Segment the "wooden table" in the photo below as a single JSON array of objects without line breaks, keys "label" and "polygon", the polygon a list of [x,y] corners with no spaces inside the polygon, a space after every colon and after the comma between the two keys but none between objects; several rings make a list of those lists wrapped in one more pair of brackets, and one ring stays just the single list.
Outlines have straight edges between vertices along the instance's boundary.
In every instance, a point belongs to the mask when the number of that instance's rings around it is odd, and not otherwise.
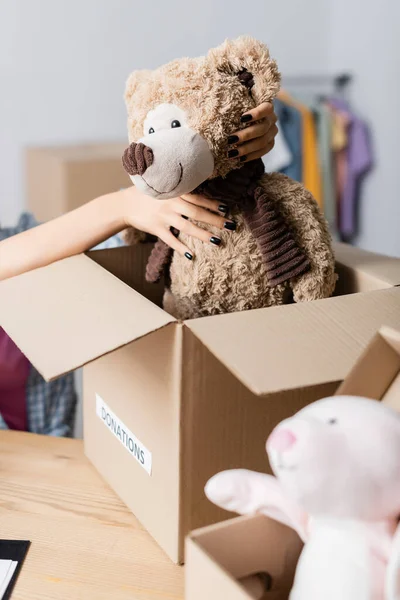
[{"label": "wooden table", "polygon": [[30,539],[32,544],[13,593],[12,600],[183,600],[183,568],[173,565],[131,513],[109,488],[84,456],[82,441],[52,438],[17,432],[0,432],[0,537],[10,539]]}]

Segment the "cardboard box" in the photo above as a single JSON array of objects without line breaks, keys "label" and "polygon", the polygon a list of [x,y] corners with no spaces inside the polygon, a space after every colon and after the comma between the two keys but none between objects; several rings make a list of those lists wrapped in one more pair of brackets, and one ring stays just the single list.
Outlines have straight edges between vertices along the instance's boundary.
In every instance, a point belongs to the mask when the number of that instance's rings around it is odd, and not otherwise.
[{"label": "cardboard box", "polygon": [[383,326],[373,339],[337,391],[337,394],[361,396],[381,401],[400,412],[400,332]]},{"label": "cardboard box", "polygon": [[127,143],[103,143],[103,144],[51,147],[34,147],[26,149],[26,190],[28,202],[28,210],[34,214],[39,221],[46,221],[72,210],[93,199],[104,194],[118,190],[131,184],[128,176],[122,166],[121,158]]},{"label": "cardboard box", "polygon": [[0,283],[0,323],[45,377],[49,379],[84,365],[84,435],[86,454],[106,480],[174,561],[183,562],[185,535],[190,531],[231,516],[209,503],[204,494],[204,485],[213,474],[227,468],[242,467],[260,471],[269,471],[264,448],[266,437],[276,424],[308,403],[333,393],[348,373],[356,358],[376,330],[383,325],[400,327],[400,260],[368,254],[345,246],[337,246],[337,266],[342,279],[340,291],[356,293],[310,303],[296,304],[200,319],[179,323],[161,309],[162,287],[144,284],[144,265],[150,249],[141,246],[94,252],[74,257]]},{"label": "cardboard box", "polygon": [[[298,557],[302,548],[302,543],[295,532],[261,515],[241,517],[195,531],[188,536],[186,544],[185,600],[219,600],[227,598],[231,600],[251,600],[260,596],[253,593],[248,584],[250,576],[260,571],[268,573],[271,577],[271,586],[269,592],[265,594],[265,600],[287,600],[292,583]],[[368,397],[383,402],[400,411],[400,332],[389,328],[381,328],[364,351],[336,393]]]},{"label": "cardboard box", "polygon": [[[291,529],[263,515],[240,517],[195,531],[187,538],[186,547],[185,590],[185,600],[265,600],[287,600],[291,589],[298,560],[303,545],[297,534]],[[249,585],[254,575],[259,573],[266,573],[270,576],[268,590],[262,594],[262,586]]]}]

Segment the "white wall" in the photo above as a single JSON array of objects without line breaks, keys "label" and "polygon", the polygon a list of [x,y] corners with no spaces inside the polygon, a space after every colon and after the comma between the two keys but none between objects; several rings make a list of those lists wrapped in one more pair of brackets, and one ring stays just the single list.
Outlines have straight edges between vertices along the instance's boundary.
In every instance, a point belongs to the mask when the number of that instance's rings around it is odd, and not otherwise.
[{"label": "white wall", "polygon": [[154,67],[170,59],[184,55],[198,55],[229,37],[245,34],[253,35],[268,42],[283,72],[325,71],[328,57],[326,41],[328,15],[326,10],[329,0],[253,0],[249,2],[241,0],[154,0],[150,2],[135,0],[0,0],[0,223],[13,223],[24,205],[23,150],[26,145],[32,145],[125,138],[125,114],[122,98],[124,83],[129,72],[135,68]]},{"label": "white wall", "polygon": [[329,29],[329,65],[332,72],[344,70],[353,72],[355,77],[350,89],[353,106],[369,121],[373,135],[375,159],[375,170],[366,178],[363,189],[360,227],[361,233],[356,243],[364,248],[400,256],[400,204],[399,179],[400,101],[400,0],[331,0],[331,7]]},{"label": "white wall", "polygon": [[400,18],[400,2],[396,0],[255,0],[246,3],[242,0],[178,0],[145,2],[136,0],[0,0],[0,223],[12,224],[24,206],[23,148],[32,145],[125,138],[125,113],[122,98],[125,77],[133,68],[154,67],[176,56],[200,54],[227,37],[248,33],[268,42],[284,73],[353,71],[355,79],[351,87],[354,107],[371,122],[376,156],[375,172],[367,178],[362,201],[360,246],[400,255],[400,204],[397,191],[397,146],[400,133],[398,110],[400,103],[400,39],[396,31]]}]

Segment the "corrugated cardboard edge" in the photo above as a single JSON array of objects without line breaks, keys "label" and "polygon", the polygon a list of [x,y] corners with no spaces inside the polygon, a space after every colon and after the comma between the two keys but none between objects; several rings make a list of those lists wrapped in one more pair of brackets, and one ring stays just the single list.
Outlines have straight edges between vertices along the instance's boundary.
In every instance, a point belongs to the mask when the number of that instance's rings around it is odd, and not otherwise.
[{"label": "corrugated cardboard edge", "polygon": [[[400,327],[400,288],[391,286],[384,289],[303,303],[275,307],[187,321],[185,325],[222,364],[248,389],[258,396],[267,397],[271,394],[281,394],[294,390],[305,390],[329,383],[339,385],[347,375],[359,351],[367,344],[373,331],[384,325]],[[255,370],[260,368],[261,358],[255,362],[239,348],[241,334],[249,342],[250,333],[257,337],[259,347],[265,348],[266,356],[273,351],[273,344],[276,339],[280,353],[287,352],[290,358],[284,373],[275,377],[269,365],[270,374],[254,377]],[[302,376],[296,383],[292,375],[286,383],[286,372],[294,373],[301,369]],[[280,344],[282,334],[296,342],[295,348],[288,342]],[[316,376],[317,370],[327,364],[323,377]],[[268,331],[272,336],[268,344],[263,342]],[[256,356],[253,347],[251,357]],[[256,318],[259,324],[258,329],[255,324]],[[325,350],[332,345],[332,351]]]},{"label": "corrugated cardboard edge", "polygon": [[[237,580],[233,578],[229,571],[216,562],[210,554],[205,549],[201,547],[197,540],[193,538],[187,538],[185,549],[187,560],[185,568],[185,599],[192,600],[192,595],[188,596],[190,592],[189,586],[192,585],[191,580],[193,577],[192,568],[198,570],[205,571],[204,576],[212,587],[223,585],[229,585],[229,600],[249,600],[249,596]],[[204,593],[200,592],[198,597],[204,597]]]},{"label": "corrugated cardboard edge", "polygon": [[379,254],[365,250],[355,246],[339,242],[335,242],[333,245],[336,263],[341,267],[375,279],[381,283],[385,283],[389,287],[395,287],[400,286],[400,258]]},{"label": "corrugated cardboard edge", "polygon": [[[270,593],[271,598],[287,598],[292,584],[298,559],[304,545],[294,530],[264,515],[258,514],[232,518],[224,522],[194,531],[187,537],[187,547],[186,582],[189,593],[188,600],[203,600],[203,598],[231,598],[235,600],[249,599],[252,597],[247,589],[242,587],[239,580],[260,571],[265,570],[271,575],[273,586]],[[265,547],[266,535],[270,536],[271,544]]]},{"label": "corrugated cardboard edge", "polygon": [[214,557],[202,546],[200,538],[210,532],[214,532],[225,529],[234,523],[250,521],[256,519],[267,518],[260,515],[242,516],[227,520],[223,522],[195,530],[186,537],[185,544],[186,565],[185,568],[185,599],[188,586],[189,578],[193,577],[191,569],[199,569],[199,560],[206,564],[206,568],[212,572],[204,574],[214,579],[223,581],[223,578],[232,588],[231,593],[236,594],[230,596],[230,600],[249,600],[249,596],[240,584],[225,567],[215,561]]},{"label": "corrugated cardboard edge", "polygon": [[81,254],[0,282],[0,299],[1,325],[45,379],[50,380],[84,365],[102,356],[150,333],[176,320],[118,278],[85,255]]},{"label": "corrugated cardboard edge", "polygon": [[400,331],[390,327],[384,326],[380,328],[379,333],[385,340],[396,352],[400,354]]},{"label": "corrugated cardboard edge", "polygon": [[184,494],[184,458],[183,453],[184,427],[184,412],[183,408],[184,404],[183,391],[183,330],[184,324],[178,321],[174,323],[176,330],[176,335],[174,349],[175,354],[174,359],[174,370],[173,379],[175,383],[175,394],[179,399],[179,496],[178,519],[178,542],[177,555],[173,558],[174,562],[180,565],[184,564],[185,546],[184,537],[182,533],[184,526],[184,512],[182,507]]},{"label": "corrugated cardboard edge", "polygon": [[[383,326],[376,333],[361,353],[347,376],[336,391],[336,395],[353,395],[357,389],[357,395],[373,398],[382,396],[385,392],[377,383],[375,387],[369,382],[365,382],[365,372],[371,373],[378,362],[381,363],[381,369],[384,368],[384,376],[386,388],[389,388],[396,376],[398,370],[400,339],[400,333],[392,327]],[[388,350],[389,347],[394,354],[390,354],[382,365],[381,356],[384,350]]]},{"label": "corrugated cardboard edge", "polygon": [[143,339],[163,329],[178,325],[177,321],[171,321],[171,322],[156,328],[138,337],[129,340],[107,351],[102,353],[90,360],[66,370],[54,376],[47,378],[43,375],[33,362],[30,362],[36,370],[41,374],[45,381],[50,382],[55,380],[64,375],[65,375],[92,363],[99,359],[127,346],[135,341]]},{"label": "corrugated cardboard edge", "polygon": [[247,378],[240,373],[240,371],[225,362],[213,349],[211,345],[206,343],[185,323],[183,324],[209,352],[213,355],[215,359],[227,369],[242,385],[256,396],[264,398],[281,395],[283,396],[289,392],[293,391],[306,392],[308,390],[326,386],[327,384],[340,386],[342,379],[329,379],[319,383],[299,386],[285,387],[283,386],[278,389],[273,389],[267,392],[260,391],[260,390],[249,382]]}]

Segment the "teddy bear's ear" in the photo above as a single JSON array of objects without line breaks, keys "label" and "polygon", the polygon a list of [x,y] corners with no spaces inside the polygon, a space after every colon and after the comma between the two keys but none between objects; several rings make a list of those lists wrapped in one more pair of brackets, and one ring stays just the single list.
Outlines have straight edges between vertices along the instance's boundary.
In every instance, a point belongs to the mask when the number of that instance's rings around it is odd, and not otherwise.
[{"label": "teddy bear's ear", "polygon": [[138,70],[132,72],[128,78],[126,82],[124,96],[125,103],[128,109],[130,104],[132,97],[135,93],[140,85],[142,85],[147,79],[148,81],[151,71],[149,70]]},{"label": "teddy bear's ear", "polygon": [[206,62],[210,68],[238,77],[239,81],[250,90],[255,101],[258,103],[272,100],[277,94],[279,90],[281,77],[276,62],[271,58],[268,47],[260,41],[250,37],[243,36],[233,40],[227,40],[220,46],[214,49],[210,50],[206,57]]}]

